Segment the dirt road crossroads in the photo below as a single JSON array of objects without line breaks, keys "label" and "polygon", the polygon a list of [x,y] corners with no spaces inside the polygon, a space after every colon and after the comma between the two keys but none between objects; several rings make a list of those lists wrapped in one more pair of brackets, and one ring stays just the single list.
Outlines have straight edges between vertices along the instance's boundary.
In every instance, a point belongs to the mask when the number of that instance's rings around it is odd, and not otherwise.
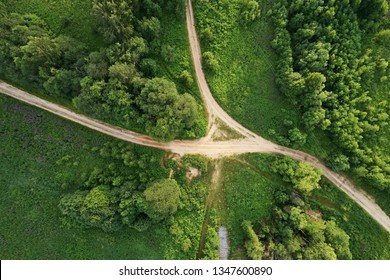
[{"label": "dirt road crossroads", "polygon": [[[218,104],[213,97],[206,81],[201,62],[201,51],[195,28],[195,24],[191,1],[188,1],[187,10],[187,27],[191,51],[198,85],[204,101],[205,106],[209,115],[209,120],[208,135],[201,139],[192,141],[186,140],[177,140],[167,143],[163,143],[153,139],[148,136],[108,124],[71,111],[66,108],[40,98],[0,81],[0,92],[31,105],[37,107],[94,130],[103,133],[121,140],[141,145],[164,150],[180,154],[202,154],[211,158],[216,158],[220,157],[246,153],[267,153],[288,156],[294,159],[307,162],[313,166],[321,170],[323,175],[343,191],[352,199],[356,202],[375,220],[390,233],[390,219],[369,195],[362,190],[356,187],[344,177],[332,171],[316,158],[306,153],[277,145],[263,138],[244,127],[228,115]],[[219,119],[232,129],[243,136],[243,138],[234,140],[222,141],[214,141],[211,136],[211,132],[215,132],[215,119]]]}]

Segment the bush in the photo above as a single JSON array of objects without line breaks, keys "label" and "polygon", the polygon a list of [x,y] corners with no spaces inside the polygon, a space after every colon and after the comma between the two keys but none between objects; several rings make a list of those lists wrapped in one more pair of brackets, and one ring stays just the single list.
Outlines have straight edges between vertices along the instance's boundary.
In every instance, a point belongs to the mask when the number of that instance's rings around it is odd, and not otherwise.
[{"label": "bush", "polygon": [[204,51],[202,58],[203,58],[204,68],[209,71],[214,73],[218,70],[219,66],[219,62],[218,61],[214,56],[212,52],[208,51],[206,51],[205,53]]}]

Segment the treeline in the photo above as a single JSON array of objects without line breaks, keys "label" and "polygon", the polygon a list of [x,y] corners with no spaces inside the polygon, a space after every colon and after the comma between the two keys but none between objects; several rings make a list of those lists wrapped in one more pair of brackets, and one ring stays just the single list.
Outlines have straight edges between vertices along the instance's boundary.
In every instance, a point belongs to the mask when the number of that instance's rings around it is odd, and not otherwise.
[{"label": "treeline", "polygon": [[319,171],[314,169],[309,165],[302,162],[298,163],[288,158],[283,158],[273,162],[272,166],[273,171],[279,174],[287,184],[277,189],[274,194],[275,205],[271,217],[253,224],[249,221],[243,221],[242,226],[246,236],[245,247],[247,256],[251,259],[304,259],[308,260],[325,259],[329,260],[340,259],[351,259],[352,257],[349,246],[349,236],[340,228],[339,228],[334,220],[324,220],[320,212],[312,210],[310,206],[309,200],[311,193],[314,189],[320,188],[321,175]]},{"label": "treeline", "polygon": [[316,1],[280,0],[275,3],[271,13],[275,28],[275,37],[271,44],[279,56],[277,67],[277,82],[280,89],[302,112],[302,122],[309,133],[316,128],[327,131],[338,148],[333,150],[328,160],[330,166],[336,170],[343,171],[351,168],[361,178],[380,189],[390,190],[390,158],[381,152],[380,139],[384,127],[388,125],[389,104],[387,100],[375,101],[370,94],[370,90],[366,85],[379,76],[379,80],[385,81],[390,74],[389,61],[377,56],[363,45],[364,37],[379,31],[382,18],[387,14],[388,5],[386,0],[338,1]]},{"label": "treeline", "polygon": [[[161,75],[155,56],[168,61],[175,55],[173,47],[161,43],[162,30],[160,20],[162,13],[169,13],[179,18],[185,14],[185,0],[171,1],[144,0],[134,1],[108,1],[93,0],[93,10],[97,20],[97,28],[106,40],[106,47],[98,51],[91,52],[81,43],[71,38],[63,36],[55,36],[41,19],[34,15],[8,14],[4,5],[0,5],[0,30],[2,34],[0,41],[0,75],[12,81],[21,81],[51,96],[72,99],[76,108],[95,117],[113,121],[128,127],[146,131],[151,136],[164,140],[170,140],[177,137],[196,137],[204,134],[204,128],[198,118],[198,106],[193,97],[187,93],[181,94],[174,83]],[[188,80],[192,78],[188,71],[184,71],[182,88],[187,88]]]}]

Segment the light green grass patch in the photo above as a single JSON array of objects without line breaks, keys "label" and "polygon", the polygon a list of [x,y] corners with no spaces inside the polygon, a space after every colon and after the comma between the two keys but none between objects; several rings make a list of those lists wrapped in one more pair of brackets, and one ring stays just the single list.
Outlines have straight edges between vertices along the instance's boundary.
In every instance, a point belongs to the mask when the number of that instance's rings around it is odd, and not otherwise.
[{"label": "light green grass patch", "polygon": [[[257,223],[262,219],[266,219],[270,217],[273,206],[273,191],[277,186],[277,180],[273,180],[274,176],[269,174],[267,166],[257,166],[247,163],[240,159],[234,158],[230,158],[223,161],[222,177],[223,183],[222,188],[223,201],[225,208],[222,213],[220,213],[222,225],[228,227],[231,250],[233,254],[242,247],[245,235],[241,227],[242,220],[248,220],[253,223]],[[267,157],[260,154],[259,157]]]}]

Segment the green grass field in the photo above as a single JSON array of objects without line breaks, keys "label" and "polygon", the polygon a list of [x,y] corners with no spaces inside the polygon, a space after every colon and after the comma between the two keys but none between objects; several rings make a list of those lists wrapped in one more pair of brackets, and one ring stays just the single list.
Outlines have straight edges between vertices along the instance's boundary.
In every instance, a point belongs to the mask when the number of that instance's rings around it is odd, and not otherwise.
[{"label": "green grass field", "polygon": [[275,174],[271,173],[266,163],[273,156],[259,155],[258,156],[264,164],[255,166],[244,162],[239,158],[229,158],[223,161],[222,170],[222,191],[217,200],[217,208],[221,221],[221,225],[227,226],[229,234],[230,245],[233,258],[243,258],[241,253],[245,235],[242,229],[241,224],[243,220],[248,220],[255,224],[261,219],[270,217],[273,206],[273,191],[281,181]]},{"label": "green grass field", "polygon": [[[0,211],[4,214],[0,216],[0,259],[161,259],[164,253],[156,237],[157,227],[142,233],[127,229],[109,235],[99,230],[70,229],[62,227],[61,216],[58,206],[59,199],[66,192],[61,186],[64,181],[77,183],[83,171],[89,170],[93,167],[106,165],[103,158],[84,147],[99,147],[112,139],[61,119],[48,113],[23,104],[1,95],[0,97]],[[70,165],[57,166],[56,161],[66,155],[71,155],[74,162]],[[158,151],[144,148],[140,148],[136,151],[147,153],[164,153]]]},{"label": "green grass field", "polygon": [[92,49],[98,49],[104,45],[103,38],[96,32],[95,25],[95,20],[93,14],[91,13],[92,3],[90,0],[78,0],[74,1],[68,0],[3,0],[10,12],[15,12],[23,14],[28,13],[32,13],[37,15],[43,19],[54,33],[58,35],[63,34],[83,42]]}]

